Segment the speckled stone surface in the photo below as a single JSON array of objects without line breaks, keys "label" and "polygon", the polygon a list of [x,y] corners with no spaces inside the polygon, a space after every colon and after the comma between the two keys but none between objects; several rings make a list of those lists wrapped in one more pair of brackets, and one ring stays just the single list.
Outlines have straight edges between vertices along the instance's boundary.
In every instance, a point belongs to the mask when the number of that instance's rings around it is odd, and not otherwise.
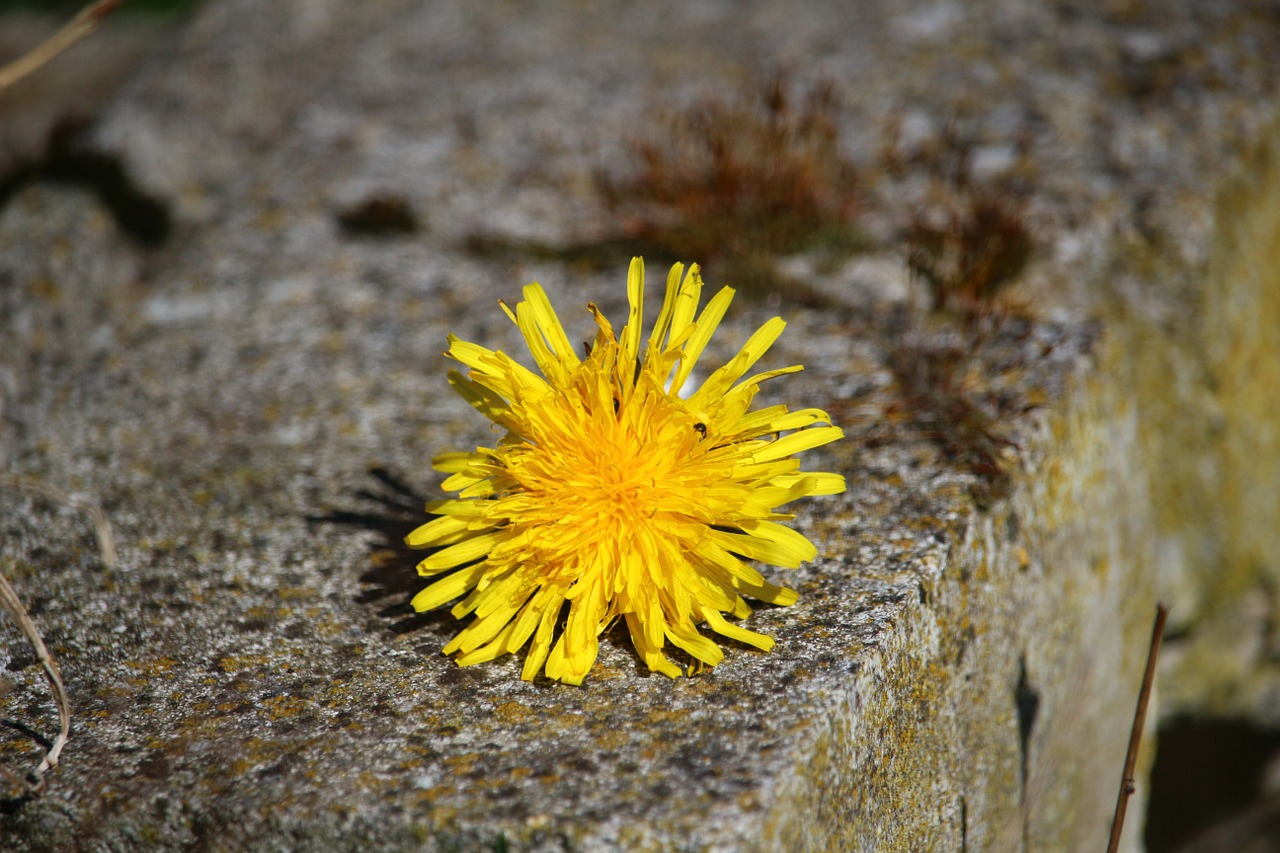
[{"label": "speckled stone surface", "polygon": [[[1267,125],[1280,22],[1267,4],[834,3],[492,4],[213,1],[165,43],[102,114],[93,138],[174,214],[174,233],[160,249],[137,249],[89,193],[43,182],[24,189],[0,211],[0,445],[5,469],[101,505],[115,527],[121,563],[106,571],[83,515],[19,490],[0,492],[2,563],[60,659],[75,712],[73,738],[44,796],[0,801],[0,846],[6,849],[1079,850],[1104,844],[1156,591],[1161,522],[1147,464],[1153,422],[1134,390],[1131,340],[1090,316],[1119,302],[1136,323],[1185,310],[1210,251],[1216,182]],[[796,525],[819,545],[821,558],[783,578],[801,594],[795,607],[758,609],[749,624],[778,638],[771,655],[734,646],[716,671],[679,682],[648,674],[616,630],[605,636],[598,665],[582,689],[518,681],[518,659],[461,670],[438,651],[458,627],[446,613],[413,615],[414,557],[396,545],[439,491],[431,454],[488,440],[482,422],[446,388],[442,350],[447,332],[517,353],[519,337],[495,305],[539,279],[577,335],[586,333],[588,299],[618,318],[627,258],[602,271],[546,260],[469,255],[469,234],[564,244],[593,234],[604,212],[591,177],[600,166],[624,168],[625,140],[669,106],[778,66],[837,81],[845,146],[866,175],[868,252],[824,273],[804,257],[789,259],[828,300],[822,310],[739,300],[707,357],[724,358],[774,312],[792,323],[769,360],[809,368],[763,396],[832,410],[850,436],[807,461],[850,478],[848,494],[799,504]],[[1000,419],[1009,493],[975,501],[980,478],[905,414],[894,354],[946,349],[955,330],[923,316],[894,235],[901,213],[925,194],[918,176],[876,170],[891,117],[904,150],[928,146],[955,113],[969,123],[981,169],[1028,169],[1039,253],[1017,291],[1039,320],[1006,322],[966,362],[962,385]],[[33,657],[9,631],[0,716],[48,733],[54,722]],[[336,212],[386,192],[404,195],[424,226],[408,238],[356,239],[336,227]],[[0,745],[0,762],[20,771],[39,751],[15,732]]]}]

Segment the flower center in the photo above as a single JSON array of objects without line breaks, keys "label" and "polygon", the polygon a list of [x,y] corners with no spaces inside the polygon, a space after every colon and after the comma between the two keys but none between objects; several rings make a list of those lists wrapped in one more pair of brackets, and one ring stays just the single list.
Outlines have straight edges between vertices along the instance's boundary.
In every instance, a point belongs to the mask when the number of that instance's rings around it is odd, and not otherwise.
[{"label": "flower center", "polygon": [[669,492],[677,448],[663,446],[635,435],[621,423],[612,435],[586,435],[574,446],[552,450],[559,476],[556,483],[547,485],[564,508],[578,516],[574,522],[588,522],[595,515],[597,524],[608,521],[638,523],[661,509],[662,496]]},{"label": "flower center", "polygon": [[[563,396],[551,426],[537,434],[509,460],[509,469],[530,495],[537,497],[537,524],[548,529],[548,542],[559,540],[560,547],[578,548],[606,539],[628,542],[638,530],[668,523],[671,519],[703,519],[710,513],[703,505],[710,471],[698,449],[702,437],[681,402],[662,393],[615,410],[611,397],[607,402],[585,401],[571,393]],[[573,540],[559,539],[552,531],[576,530]]]}]

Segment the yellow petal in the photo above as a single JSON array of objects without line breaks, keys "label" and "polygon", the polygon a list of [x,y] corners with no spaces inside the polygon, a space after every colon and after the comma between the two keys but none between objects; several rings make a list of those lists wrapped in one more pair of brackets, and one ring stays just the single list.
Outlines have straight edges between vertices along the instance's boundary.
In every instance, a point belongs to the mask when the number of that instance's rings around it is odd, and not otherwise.
[{"label": "yellow petal", "polygon": [[623,615],[633,644],[650,670],[674,678],[680,678],[683,674],[681,670],[661,653],[661,645],[655,646],[651,644],[647,635],[647,631],[636,613],[629,613]]},{"label": "yellow petal", "polygon": [[663,341],[671,326],[675,312],[675,307],[685,265],[677,263],[672,266],[668,274],[663,304],[649,338],[648,347],[648,357],[652,360],[664,351]]},{"label": "yellow petal", "polygon": [[667,346],[678,346],[687,338],[700,298],[702,283],[699,265],[692,264],[684,278],[679,284],[673,304],[670,322],[666,337]]},{"label": "yellow petal", "polygon": [[445,548],[431,555],[418,564],[418,573],[425,575],[432,574],[479,559],[487,554],[504,534],[500,531],[479,534],[471,539]]},{"label": "yellow petal", "polygon": [[482,521],[478,523],[473,520],[446,516],[437,518],[417,528],[405,537],[405,543],[409,548],[418,549],[452,544],[493,526]]},{"label": "yellow petal", "polygon": [[553,589],[545,605],[522,669],[522,680],[531,681],[543,667],[551,649],[551,641],[555,622],[558,618],[563,600],[563,593]]},{"label": "yellow petal", "polygon": [[[716,530],[708,530],[708,536],[727,550],[745,557],[788,568],[798,567],[802,562],[813,559],[816,555],[816,548],[802,535],[772,522],[756,522],[754,533],[733,533]],[[793,536],[782,536],[776,532],[784,529]],[[762,534],[761,527],[766,525],[771,526]]]},{"label": "yellow petal", "polygon": [[490,511],[496,502],[491,501],[469,500],[444,499],[426,502],[426,512],[436,515],[447,515],[462,518],[481,518],[492,515]]},{"label": "yellow petal", "polygon": [[750,413],[740,418],[729,428],[734,436],[740,439],[749,438],[764,434],[805,428],[819,423],[832,424],[830,417],[823,411],[815,408],[804,409],[788,413],[784,406],[773,406]]},{"label": "yellow petal", "polygon": [[555,588],[545,586],[538,590],[512,622],[513,631],[507,638],[507,651],[515,652],[527,642],[539,624],[548,608],[554,606],[557,612],[562,601],[556,594]]},{"label": "yellow petal", "polygon": [[671,639],[672,643],[690,654],[693,658],[711,666],[719,664],[723,659],[723,651],[712,641],[700,634],[690,626],[682,625],[671,625],[666,630],[666,636]]},{"label": "yellow petal", "polygon": [[505,425],[511,410],[509,402],[493,390],[460,374],[456,371],[451,371],[448,375],[448,383],[465,401],[491,421]]},{"label": "yellow petal", "polygon": [[671,384],[670,393],[678,394],[720,322],[733,298],[735,292],[732,288],[723,287],[706,306],[696,322],[695,327],[683,348],[683,356],[676,374]]},{"label": "yellow petal", "polygon": [[414,609],[419,612],[433,609],[461,595],[475,585],[487,568],[484,563],[461,569],[446,577],[433,583],[415,595],[411,602]]},{"label": "yellow petal", "polygon": [[460,473],[472,470],[475,465],[487,463],[491,457],[486,454],[477,452],[457,451],[436,455],[432,460],[432,468],[442,473]]},{"label": "yellow petal", "polygon": [[[460,666],[468,666],[491,661],[506,653],[510,638],[515,629],[515,622],[506,625],[489,644],[457,656],[454,661]],[[445,653],[450,653],[450,649],[446,646]]]},{"label": "yellow petal", "polygon": [[776,645],[773,638],[728,622],[718,611],[712,608],[704,608],[702,612],[703,617],[711,629],[719,634],[768,652]]},{"label": "yellow petal", "polygon": [[627,287],[629,310],[628,319],[619,342],[619,351],[618,364],[628,370],[639,357],[639,342],[642,329],[644,278],[644,266],[642,258],[634,257],[630,264]]},{"label": "yellow petal", "polygon": [[773,479],[774,483],[788,490],[791,495],[787,500],[773,506],[778,506],[798,497],[805,496],[833,495],[843,493],[847,487],[846,480],[842,475],[824,472],[804,472],[795,474],[782,475]]},{"label": "yellow petal", "polygon": [[480,614],[464,629],[456,635],[444,649],[446,655],[460,650],[465,653],[471,652],[498,637],[504,629],[513,624],[513,620],[518,610],[518,605],[512,605],[508,601],[504,606],[487,614]]},{"label": "yellow petal", "polygon": [[807,450],[833,442],[843,437],[843,433],[840,428],[832,426],[820,426],[798,431],[768,443],[763,449],[753,452],[750,457],[756,462],[764,462],[789,457]]},{"label": "yellow petal", "polygon": [[746,342],[735,357],[711,374],[698,391],[689,397],[691,404],[701,406],[724,395],[735,382],[739,379],[768,351],[784,329],[786,324],[781,318],[775,317],[763,324]]}]

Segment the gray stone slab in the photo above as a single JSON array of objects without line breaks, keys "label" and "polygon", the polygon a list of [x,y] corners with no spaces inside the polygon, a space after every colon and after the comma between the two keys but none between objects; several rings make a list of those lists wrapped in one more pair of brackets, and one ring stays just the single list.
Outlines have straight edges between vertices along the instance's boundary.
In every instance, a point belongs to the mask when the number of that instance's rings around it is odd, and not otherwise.
[{"label": "gray stone slab", "polygon": [[[1128,392],[1126,349],[1087,318],[1113,295],[1154,286],[1125,241],[1136,228],[1180,241],[1182,270],[1208,251],[1215,169],[1264,125],[1275,59],[1237,27],[1253,7],[1211,12],[1189,3],[1147,13],[1014,4],[545,4],[213,2],[158,51],[103,114],[93,137],[174,213],[174,233],[160,249],[137,249],[90,193],[40,182],[0,210],[4,467],[101,505],[119,537],[120,565],[105,570],[84,518],[22,491],[1,492],[5,572],[26,599],[62,665],[75,709],[74,737],[43,796],[6,802],[0,844],[16,850],[69,849],[1083,849],[1105,839],[1155,593],[1156,540],[1138,407]],[[801,503],[795,525],[820,546],[819,560],[784,576],[800,603],[756,611],[749,624],[779,640],[770,655],[735,646],[715,671],[678,682],[648,674],[616,630],[583,688],[520,682],[518,659],[461,670],[438,652],[459,626],[445,613],[412,615],[406,600],[422,585],[398,542],[440,490],[430,456],[491,437],[444,381],[446,333],[518,353],[520,340],[495,303],[540,279],[576,335],[587,335],[587,299],[619,319],[627,257],[599,271],[531,256],[485,257],[464,250],[469,234],[562,245],[594,234],[605,213],[592,180],[659,111],[778,65],[838,81],[848,154],[866,167],[867,220],[877,248],[829,273],[795,257],[827,302],[821,309],[738,300],[709,357],[727,357],[763,319],[781,311],[792,324],[770,359],[808,369],[765,396],[835,412],[850,436],[807,462],[850,478],[846,495]],[[1008,322],[966,361],[963,382],[998,415],[1012,477],[1006,494],[984,495],[972,466],[906,416],[896,354],[945,349],[955,329],[922,316],[892,226],[929,188],[873,167],[894,116],[904,145],[928,145],[957,110],[972,126],[980,168],[998,171],[1015,155],[1031,162],[1040,253],[1018,290],[1041,320]],[[409,200],[426,229],[401,239],[353,239],[334,224],[337,210],[388,191]],[[45,732],[51,724],[38,673],[14,633],[4,716]],[[36,750],[15,736],[0,757],[16,769]],[[1180,302],[1140,292],[1130,303],[1145,311]]]}]

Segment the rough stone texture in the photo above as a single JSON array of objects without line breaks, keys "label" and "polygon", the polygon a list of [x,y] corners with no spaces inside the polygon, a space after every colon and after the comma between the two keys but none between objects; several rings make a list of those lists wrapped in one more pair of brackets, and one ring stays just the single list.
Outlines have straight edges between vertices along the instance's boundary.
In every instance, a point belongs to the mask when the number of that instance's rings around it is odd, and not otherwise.
[{"label": "rough stone texture", "polygon": [[[136,249],[88,193],[41,183],[0,210],[0,378],[5,468],[101,504],[117,530],[122,562],[104,571],[85,519],[19,491],[0,494],[4,565],[59,656],[76,711],[75,735],[45,796],[5,802],[0,845],[11,849],[762,849],[1086,849],[1105,839],[1157,584],[1156,566],[1179,556],[1158,581],[1186,600],[1203,601],[1211,543],[1240,542],[1239,566],[1267,564],[1275,484],[1248,460],[1275,449],[1274,434],[1251,430],[1273,360],[1275,289],[1232,249],[1274,232],[1274,203],[1240,207],[1212,279],[1227,294],[1213,332],[1228,443],[1217,444],[1204,406],[1177,402],[1205,392],[1191,340],[1179,358],[1160,359],[1205,292],[1218,179],[1265,133],[1280,23],[1267,4],[912,4],[497,4],[214,1],[158,51],[103,114],[95,138],[176,215],[176,232],[161,250]],[[439,485],[425,463],[435,451],[485,441],[483,426],[446,388],[441,350],[446,332],[518,352],[518,337],[493,303],[540,279],[567,319],[590,298],[618,317],[626,259],[598,273],[551,260],[479,258],[461,248],[469,233],[563,244],[592,233],[603,213],[590,176],[599,164],[622,167],[623,141],[665,105],[724,88],[775,64],[837,81],[849,153],[865,167],[872,250],[829,273],[794,257],[830,302],[823,310],[782,308],[792,324],[771,360],[809,368],[768,394],[836,412],[851,436],[807,463],[849,475],[849,493],[800,505],[797,526],[820,543],[821,559],[785,577],[802,595],[795,607],[757,611],[750,623],[779,639],[769,656],[738,648],[713,673],[677,682],[646,674],[615,631],[583,689],[520,683],[516,659],[461,671],[437,652],[457,627],[446,614],[413,615],[404,604],[420,584],[398,543]],[[945,348],[955,330],[921,316],[893,234],[897,215],[925,192],[919,179],[872,169],[890,114],[900,117],[902,148],[927,147],[957,110],[978,142],[975,165],[1028,170],[1041,252],[1018,291],[1042,319],[1009,321],[965,363],[964,386],[1002,415],[1011,490],[975,501],[981,480],[905,417],[894,353]],[[428,227],[409,239],[353,240],[334,226],[335,211],[389,190],[405,195]],[[3,717],[48,732],[51,717],[35,665],[14,634]],[[1186,447],[1214,449],[1237,499],[1212,528],[1184,508],[1206,492]],[[710,356],[725,356],[774,309],[740,301]],[[3,744],[5,767],[24,767],[36,750],[16,735]],[[1085,318],[1100,308],[1121,319],[1101,327]]]}]

